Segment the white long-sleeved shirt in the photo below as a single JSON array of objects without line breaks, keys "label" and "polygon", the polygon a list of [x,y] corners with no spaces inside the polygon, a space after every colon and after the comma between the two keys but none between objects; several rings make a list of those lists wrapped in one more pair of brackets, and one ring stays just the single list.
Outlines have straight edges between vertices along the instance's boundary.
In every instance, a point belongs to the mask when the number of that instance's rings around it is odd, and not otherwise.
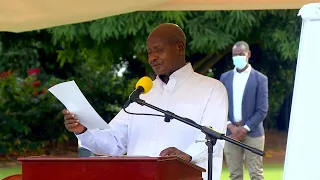
[{"label": "white long-sleeved shirt", "polygon": [[[240,73],[235,70],[237,69],[234,69],[233,86],[233,100],[234,118],[235,122],[241,122],[239,121],[243,120],[242,115],[242,101],[245,88],[251,71],[251,65],[249,65],[247,69],[244,71]],[[244,129],[245,127],[249,132],[250,130],[250,128],[246,125],[244,125]]]},{"label": "white long-sleeved shirt", "polygon": [[[192,156],[192,162],[206,169],[207,169],[207,146],[203,143],[196,143],[195,140],[204,140],[205,136],[201,131],[174,119],[168,123],[164,122],[164,117],[130,115],[121,110],[110,123],[111,129],[99,130],[89,130],[77,136],[81,143],[82,147],[88,149],[97,154],[104,155],[122,155],[127,152],[127,155],[159,156],[161,151],[169,147],[175,147],[184,152]],[[167,84],[163,83],[157,76],[153,83],[153,87],[149,93],[141,95],[140,98],[144,100],[148,103],[163,109],[168,110],[180,116],[189,118],[202,125],[213,127],[218,132],[225,133],[227,122],[228,100],[226,89],[220,81],[199,74],[194,72],[190,63],[175,72],[170,76]],[[218,140],[214,147],[213,160],[213,180],[220,180],[222,165],[224,141]],[[160,114],[160,113],[147,107],[132,103],[126,110],[130,112],[137,113]],[[207,174],[205,172],[202,177],[206,178]]]}]

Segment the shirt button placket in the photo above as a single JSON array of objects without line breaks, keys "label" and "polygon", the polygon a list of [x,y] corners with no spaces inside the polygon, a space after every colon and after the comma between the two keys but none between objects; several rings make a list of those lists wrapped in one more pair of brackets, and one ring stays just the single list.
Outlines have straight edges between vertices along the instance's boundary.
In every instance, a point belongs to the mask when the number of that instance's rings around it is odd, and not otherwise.
[{"label": "shirt button placket", "polygon": [[[171,93],[172,93],[176,83],[177,82],[173,79],[172,79],[164,86],[163,87],[163,92],[162,97],[159,99],[160,103],[160,107],[158,107],[164,110],[167,110],[168,103],[170,103]],[[164,117],[159,121],[157,121],[157,125],[156,132],[154,132],[154,135],[157,137],[155,138],[159,138],[164,131],[165,130],[163,126],[164,124]],[[160,146],[162,145],[157,143],[159,143],[157,140],[156,146]]]}]

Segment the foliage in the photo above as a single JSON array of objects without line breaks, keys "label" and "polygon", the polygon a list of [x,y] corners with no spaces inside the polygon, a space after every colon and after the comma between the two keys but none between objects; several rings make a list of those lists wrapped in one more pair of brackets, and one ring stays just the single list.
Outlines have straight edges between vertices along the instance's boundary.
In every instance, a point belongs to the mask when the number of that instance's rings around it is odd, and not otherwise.
[{"label": "foliage", "polygon": [[133,79],[127,80],[123,77],[119,77],[116,73],[120,70],[115,67],[114,66],[113,70],[108,69],[104,69],[94,70],[95,69],[84,64],[81,68],[81,71],[77,77],[73,78],[83,93],[90,103],[103,119],[108,122],[119,112],[121,108],[121,104],[122,104],[126,101],[129,94],[133,89],[133,83],[138,79]]},{"label": "foliage", "polygon": [[[145,42],[146,38],[152,29],[161,23],[175,23],[183,28],[187,36],[188,48],[187,52],[189,56],[196,53],[211,54],[217,54],[234,43],[235,41],[244,39],[251,43],[258,43],[266,50],[275,50],[281,55],[283,59],[294,59],[297,55],[297,45],[300,29],[300,19],[296,17],[297,10],[284,10],[280,11],[209,11],[199,12],[195,11],[189,12],[182,12],[178,11],[172,12],[137,12],[110,17],[85,23],[62,26],[48,29],[47,31],[52,34],[53,43],[65,46],[66,49],[59,53],[64,53],[61,57],[72,59],[79,54],[70,52],[69,47],[73,46],[79,49],[86,47],[96,52],[92,53],[99,56],[103,62],[106,56],[110,62],[117,61],[119,57],[127,53],[137,55],[143,54],[144,58],[140,58],[146,60],[146,53]],[[105,51],[94,50],[97,46],[105,48]],[[107,53],[108,55],[103,55],[100,53]],[[66,60],[60,59],[64,62]]]},{"label": "foliage", "polygon": [[[36,149],[40,146],[45,144],[48,140],[55,139],[64,138],[63,129],[55,125],[61,122],[61,115],[57,113],[63,108],[60,103],[52,96],[47,92],[47,88],[61,81],[55,78],[50,78],[50,79],[43,77],[41,78],[34,75],[29,76],[24,79],[17,77],[14,73],[5,77],[0,80],[0,95],[1,99],[0,104],[1,119],[0,124],[1,124],[0,137],[1,137],[0,146],[1,153],[6,152],[6,153],[16,151],[23,153],[30,150]],[[44,81],[41,79],[47,79]]]},{"label": "foliage", "polygon": [[[26,39],[22,39],[23,43],[20,42],[20,38],[23,37],[23,33],[14,35],[5,33],[0,35],[1,40],[0,58],[2,79],[0,81],[0,116],[1,120],[0,133],[0,155],[6,153],[19,155],[17,152],[21,154],[29,153],[33,150],[43,154],[43,150],[53,146],[56,142],[63,143],[69,141],[70,136],[74,141],[74,136],[64,128],[61,111],[64,107],[52,94],[46,91],[50,87],[57,83],[74,79],[88,100],[96,110],[106,121],[110,121],[112,118],[120,109],[119,105],[123,103],[133,87],[133,78],[129,80],[123,76],[121,77],[116,74],[120,69],[127,66],[127,64],[119,61],[119,64],[108,64],[107,62],[98,64],[94,58],[88,58],[97,51],[99,47],[89,51],[84,50],[72,61],[63,63],[56,61],[57,57],[64,55],[60,51],[65,48],[46,43],[46,38],[51,35],[43,31]],[[41,72],[34,75],[30,75],[26,72],[39,66]],[[9,40],[5,39],[9,36],[13,37]]]}]

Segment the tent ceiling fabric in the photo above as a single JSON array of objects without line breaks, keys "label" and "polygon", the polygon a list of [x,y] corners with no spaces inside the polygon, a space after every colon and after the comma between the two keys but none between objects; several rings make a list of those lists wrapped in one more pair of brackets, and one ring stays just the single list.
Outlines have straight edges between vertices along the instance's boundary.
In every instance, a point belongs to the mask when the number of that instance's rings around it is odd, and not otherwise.
[{"label": "tent ceiling fabric", "polygon": [[0,0],[0,31],[19,32],[34,30],[63,25],[83,22],[120,14],[137,11],[150,11],[173,10],[241,10],[284,9],[300,9],[305,4],[319,1],[317,0],[227,0],[146,0],[80,0],[76,1],[70,0],[57,0],[53,1],[33,0]]},{"label": "tent ceiling fabric", "polygon": [[0,31],[19,32],[46,28],[68,24],[78,23],[106,17],[140,10],[156,6],[167,2],[170,0],[0,0]]},{"label": "tent ceiling fabric", "polygon": [[255,10],[276,9],[300,9],[304,5],[313,2],[317,2],[320,0],[172,0],[159,6],[155,6],[147,9],[150,10],[206,10]]}]

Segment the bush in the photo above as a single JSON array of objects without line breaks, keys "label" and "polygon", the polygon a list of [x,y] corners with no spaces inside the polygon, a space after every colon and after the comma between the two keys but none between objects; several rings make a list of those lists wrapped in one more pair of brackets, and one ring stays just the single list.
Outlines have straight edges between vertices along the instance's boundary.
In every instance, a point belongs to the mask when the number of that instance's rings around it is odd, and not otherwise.
[{"label": "bush", "polygon": [[0,119],[1,117],[0,126],[0,153],[4,153],[8,154],[15,152],[26,153],[30,151],[38,150],[48,144],[50,140],[57,139],[61,141],[69,139],[68,138],[62,125],[62,118],[61,111],[63,107],[61,103],[53,96],[47,92],[47,89],[54,84],[61,82],[61,80],[51,77],[47,77],[35,74],[27,76],[26,78],[17,77],[15,73],[8,73],[0,78]]}]

